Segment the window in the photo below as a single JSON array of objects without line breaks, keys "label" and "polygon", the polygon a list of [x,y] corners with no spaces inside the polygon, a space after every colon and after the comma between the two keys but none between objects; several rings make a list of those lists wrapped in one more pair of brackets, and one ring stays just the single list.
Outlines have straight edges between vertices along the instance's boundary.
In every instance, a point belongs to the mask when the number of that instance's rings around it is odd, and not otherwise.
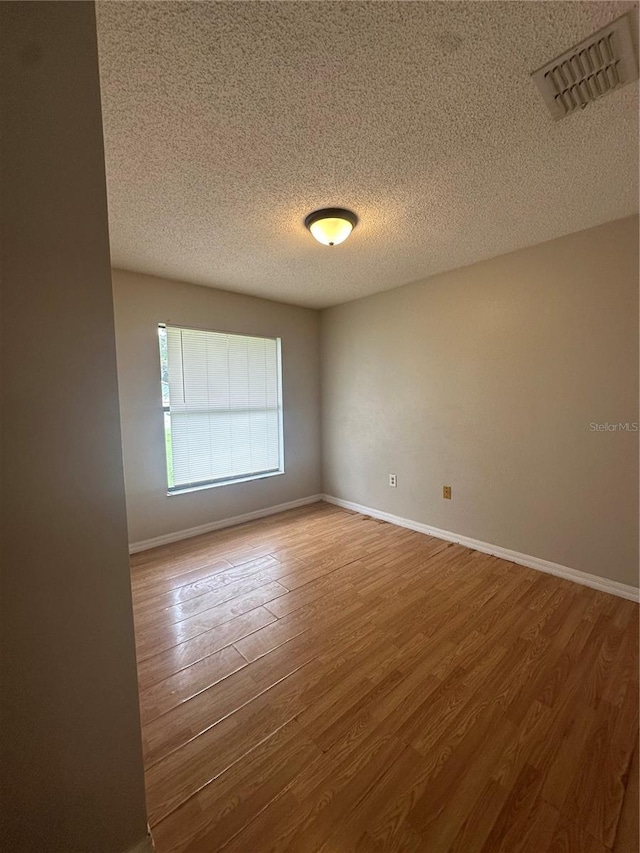
[{"label": "window", "polygon": [[169,493],[275,474],[283,471],[282,405],[280,339],[245,336],[160,325],[159,330],[168,486]]}]

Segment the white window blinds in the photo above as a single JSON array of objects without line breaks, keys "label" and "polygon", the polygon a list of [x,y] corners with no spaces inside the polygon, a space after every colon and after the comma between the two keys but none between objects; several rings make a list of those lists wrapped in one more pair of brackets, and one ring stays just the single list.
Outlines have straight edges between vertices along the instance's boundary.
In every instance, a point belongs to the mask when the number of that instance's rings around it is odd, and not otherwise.
[{"label": "white window blinds", "polygon": [[166,356],[168,372],[170,431],[167,446],[170,490],[209,484],[274,472],[282,471],[282,417],[279,339],[252,337],[166,326]]}]

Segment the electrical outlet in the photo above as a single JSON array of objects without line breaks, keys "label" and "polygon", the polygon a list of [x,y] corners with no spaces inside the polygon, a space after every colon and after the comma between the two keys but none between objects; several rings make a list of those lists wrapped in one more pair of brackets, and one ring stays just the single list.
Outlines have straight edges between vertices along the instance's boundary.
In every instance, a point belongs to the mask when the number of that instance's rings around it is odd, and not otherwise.
[{"label": "electrical outlet", "polygon": [[392,487],[396,488],[397,486],[397,475],[394,473],[390,473],[389,476],[389,486]]},{"label": "electrical outlet", "polygon": [[452,490],[451,486],[445,486],[447,485],[443,486],[443,498],[446,499],[451,499],[452,495]]}]

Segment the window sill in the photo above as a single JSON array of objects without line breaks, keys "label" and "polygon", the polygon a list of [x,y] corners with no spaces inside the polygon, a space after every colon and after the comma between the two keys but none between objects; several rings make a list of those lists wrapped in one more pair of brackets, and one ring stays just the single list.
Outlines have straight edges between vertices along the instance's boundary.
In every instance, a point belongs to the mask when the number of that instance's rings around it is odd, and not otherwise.
[{"label": "window sill", "polygon": [[238,478],[195,486],[187,487],[166,492],[168,497],[172,497],[194,492],[234,485],[277,476],[284,474],[284,470],[280,470],[262,474],[252,475],[246,477]]}]

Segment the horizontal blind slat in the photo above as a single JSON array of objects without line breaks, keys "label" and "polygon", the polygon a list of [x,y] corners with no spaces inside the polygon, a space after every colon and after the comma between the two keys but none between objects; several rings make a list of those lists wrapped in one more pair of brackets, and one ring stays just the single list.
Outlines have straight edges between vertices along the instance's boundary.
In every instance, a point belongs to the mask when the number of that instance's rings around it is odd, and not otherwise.
[{"label": "horizontal blind slat", "polygon": [[280,380],[278,366],[278,340],[188,329],[166,326],[169,372],[169,399],[174,487],[240,477],[281,469],[280,451]]}]

